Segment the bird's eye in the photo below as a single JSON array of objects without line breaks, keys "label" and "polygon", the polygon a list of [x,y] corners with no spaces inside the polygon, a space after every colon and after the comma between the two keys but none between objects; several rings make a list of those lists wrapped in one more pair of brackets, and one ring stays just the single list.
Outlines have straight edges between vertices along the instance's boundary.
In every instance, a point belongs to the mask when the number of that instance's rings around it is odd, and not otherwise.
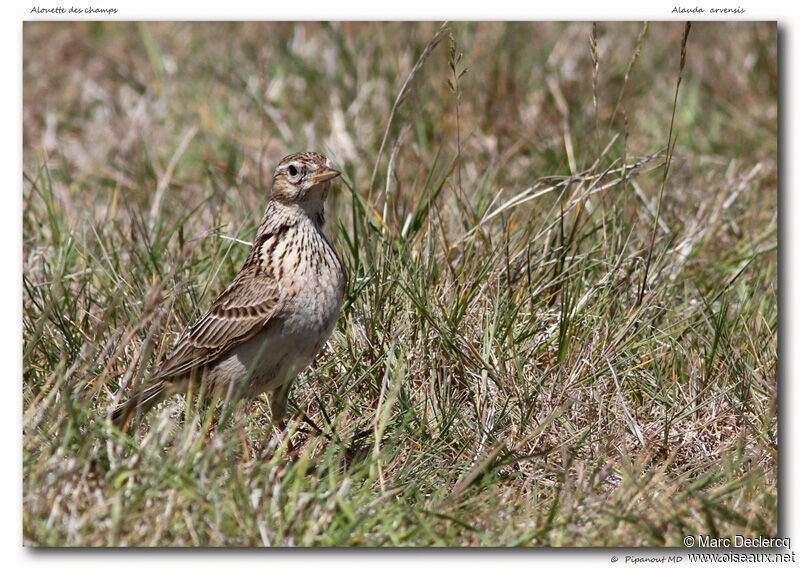
[{"label": "bird's eye", "polygon": [[294,165],[290,165],[287,170],[290,177],[296,177],[298,173],[297,169]]}]

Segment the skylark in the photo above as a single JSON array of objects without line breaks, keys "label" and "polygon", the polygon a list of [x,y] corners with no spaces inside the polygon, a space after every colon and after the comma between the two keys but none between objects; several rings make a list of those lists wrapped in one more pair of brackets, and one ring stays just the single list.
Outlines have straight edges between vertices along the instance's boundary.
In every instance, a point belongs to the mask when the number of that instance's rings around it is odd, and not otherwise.
[{"label": "skylark", "polygon": [[243,267],[202,318],[187,331],[147,385],[113,410],[112,419],[123,430],[137,410],[145,411],[169,395],[186,391],[191,384],[217,393],[228,402],[239,395],[246,402],[262,393],[269,392],[273,424],[279,424],[283,418],[290,384],[297,374],[310,364],[331,333],[341,309],[347,277],[342,261],[323,232],[325,200],[332,180],[340,175],[325,156],[311,151],[283,157],[274,172],[272,193],[249,255]]}]

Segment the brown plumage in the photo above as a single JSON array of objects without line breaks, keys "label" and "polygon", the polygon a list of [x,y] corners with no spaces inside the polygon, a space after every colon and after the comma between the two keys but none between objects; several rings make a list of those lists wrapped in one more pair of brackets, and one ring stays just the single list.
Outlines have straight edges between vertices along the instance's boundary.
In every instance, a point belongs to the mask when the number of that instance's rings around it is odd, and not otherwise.
[{"label": "brown plumage", "polygon": [[247,261],[231,283],[212,304],[207,313],[187,331],[147,385],[113,410],[112,419],[123,430],[136,410],[145,411],[168,395],[186,391],[190,382],[202,382],[206,388],[215,389],[228,401],[240,392],[244,401],[270,391],[273,420],[280,421],[284,412],[289,382],[309,364],[330,335],[340,310],[347,278],[343,264],[322,230],[324,223],[324,202],[332,179],[340,175],[323,156],[312,151],[286,156],[275,169],[272,194]]}]

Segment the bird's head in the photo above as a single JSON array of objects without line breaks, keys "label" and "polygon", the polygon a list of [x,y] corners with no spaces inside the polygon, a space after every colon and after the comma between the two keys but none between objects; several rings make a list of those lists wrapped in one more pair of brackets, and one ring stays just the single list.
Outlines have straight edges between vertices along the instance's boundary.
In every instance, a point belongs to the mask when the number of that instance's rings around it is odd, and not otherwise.
[{"label": "bird's head", "polygon": [[330,161],[323,155],[313,152],[304,152],[290,155],[282,159],[276,168],[273,178],[272,198],[284,204],[291,204],[308,205],[312,207],[319,206],[323,204],[330,186],[330,181],[339,176],[340,172],[331,167]]}]

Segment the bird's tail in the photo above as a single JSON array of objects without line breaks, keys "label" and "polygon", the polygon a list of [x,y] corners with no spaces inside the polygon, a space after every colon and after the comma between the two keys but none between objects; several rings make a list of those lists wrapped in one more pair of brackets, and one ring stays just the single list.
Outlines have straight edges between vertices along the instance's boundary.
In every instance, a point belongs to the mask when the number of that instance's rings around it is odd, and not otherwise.
[{"label": "bird's tail", "polygon": [[123,431],[127,430],[130,420],[138,409],[145,413],[156,404],[162,400],[168,394],[166,385],[164,380],[160,380],[139,392],[126,401],[121,403],[114,408],[112,412],[111,418],[116,427]]}]

